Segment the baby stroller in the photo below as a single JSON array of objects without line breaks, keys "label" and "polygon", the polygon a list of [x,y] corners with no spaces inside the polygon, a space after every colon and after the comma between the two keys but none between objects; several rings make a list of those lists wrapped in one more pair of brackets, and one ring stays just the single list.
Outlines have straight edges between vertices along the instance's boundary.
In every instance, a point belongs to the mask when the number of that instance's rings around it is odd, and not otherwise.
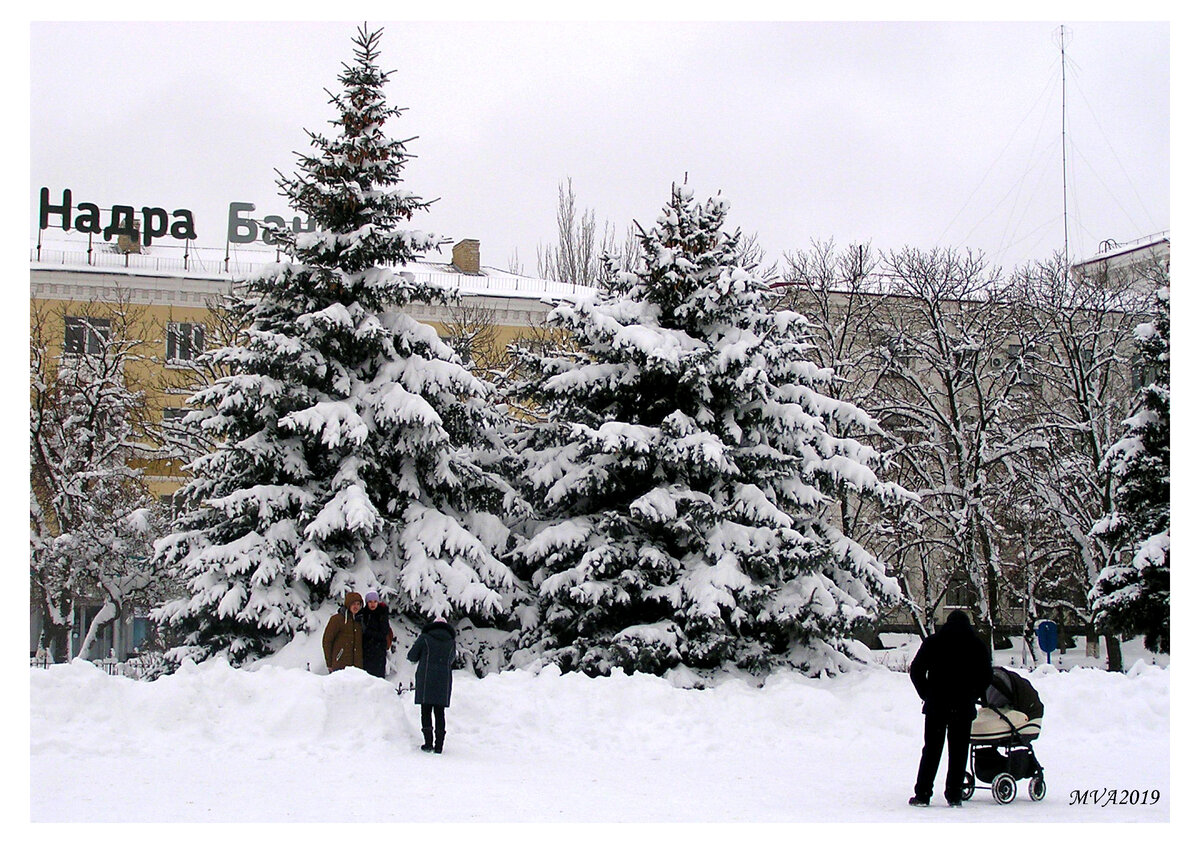
[{"label": "baby stroller", "polygon": [[1033,751],[1032,742],[1040,733],[1044,708],[1036,691],[1028,680],[1005,668],[994,666],[992,679],[985,694],[984,704],[972,725],[970,740],[970,769],[966,775],[962,795],[963,800],[969,800],[977,787],[990,789],[993,797],[1000,804],[1012,803],[1017,793],[1017,780],[1029,779],[1028,792],[1032,800],[1041,801],[1046,795],[1044,772]]}]

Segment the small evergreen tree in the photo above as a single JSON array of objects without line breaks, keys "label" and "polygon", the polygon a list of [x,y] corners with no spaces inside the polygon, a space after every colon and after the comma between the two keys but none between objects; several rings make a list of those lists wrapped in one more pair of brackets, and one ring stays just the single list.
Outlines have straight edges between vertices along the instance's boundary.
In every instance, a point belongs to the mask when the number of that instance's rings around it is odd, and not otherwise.
[{"label": "small evergreen tree", "polygon": [[1165,286],[1158,291],[1159,310],[1153,321],[1139,325],[1135,333],[1141,359],[1151,376],[1150,382],[1139,390],[1137,411],[1124,423],[1127,433],[1108,450],[1101,469],[1111,471],[1115,485],[1115,510],[1093,527],[1092,533],[1119,553],[1118,562],[1103,569],[1090,595],[1098,627],[1125,635],[1142,634],[1147,648],[1157,652],[1170,652],[1170,461],[1169,290]]},{"label": "small evergreen tree", "polygon": [[213,352],[213,363],[231,373],[192,396],[199,424],[221,444],[190,466],[195,478],[180,493],[189,508],[156,552],[186,575],[191,596],[163,605],[157,616],[185,640],[176,658],[226,653],[234,663],[272,652],[298,632],[318,626],[323,601],[339,602],[347,590],[377,588],[399,613],[417,619],[462,613],[480,621],[505,617],[512,602],[513,575],[497,557],[507,543],[507,530],[496,514],[513,501],[512,490],[495,471],[499,429],[488,386],[470,374],[436,332],[400,311],[413,302],[447,302],[452,293],[396,270],[439,243],[432,234],[396,228],[429,205],[401,186],[406,147],[385,135],[384,123],[402,111],[386,104],[382,90],[390,75],[377,67],[379,32],[363,28],[354,40],[355,60],[338,76],[343,90],[330,99],[337,112],[335,138],[309,133],[314,153],[299,156],[300,173],[278,181],[292,208],[317,222],[313,233],[275,232],[287,259],[248,281],[233,302],[234,316],[248,325],[239,344]]},{"label": "small evergreen tree", "polygon": [[676,186],[656,226],[640,236],[641,261],[635,272],[612,271],[596,298],[556,308],[550,321],[567,332],[571,351],[524,355],[531,377],[513,390],[545,420],[531,424],[518,439],[530,498],[541,517],[516,555],[537,592],[542,625],[526,640],[564,668],[606,674],[614,667],[660,673],[680,663],[701,669],[730,663],[757,670],[786,659],[814,673],[844,664],[853,630],[899,596],[897,587],[871,555],[837,530],[826,512],[834,487],[848,484],[867,496],[896,497],[904,491],[880,481],[870,467],[879,455],[858,441],[830,433],[833,419],[866,432],[879,430],[865,413],[826,394],[831,373],[811,363],[806,320],[794,311],[772,310],[774,297],[766,281],[737,265],[740,234],[722,231],[728,207],[721,198],[698,203],[688,188]]}]

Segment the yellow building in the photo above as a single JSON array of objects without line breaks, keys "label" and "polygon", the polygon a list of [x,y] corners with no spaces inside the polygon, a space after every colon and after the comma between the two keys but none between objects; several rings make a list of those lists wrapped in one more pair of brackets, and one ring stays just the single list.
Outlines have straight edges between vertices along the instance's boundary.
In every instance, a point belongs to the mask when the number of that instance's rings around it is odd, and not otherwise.
[{"label": "yellow building", "polygon": [[[178,247],[139,249],[136,242],[98,248],[87,238],[35,246],[30,255],[31,339],[41,343],[51,361],[64,354],[86,355],[103,337],[120,336],[134,340],[125,374],[128,386],[145,392],[146,456],[136,462],[150,493],[166,506],[186,478],[183,467],[195,453],[193,434],[183,426],[184,405],[203,375],[196,362],[201,353],[228,340],[219,305],[238,279],[278,257],[274,251],[244,252],[226,258],[192,249],[182,256]],[[539,330],[554,302],[582,289],[480,265],[478,240],[462,240],[453,247],[450,263],[423,261],[404,267],[402,272],[459,290],[460,302],[451,307],[416,304],[407,310],[414,318],[431,325],[462,354],[474,356],[481,369],[499,363],[507,344]],[[109,626],[83,657],[125,656],[144,636],[144,613]],[[99,606],[82,599],[76,609],[73,636],[77,645]],[[41,615],[31,611],[31,652],[37,645],[41,631]]]}]

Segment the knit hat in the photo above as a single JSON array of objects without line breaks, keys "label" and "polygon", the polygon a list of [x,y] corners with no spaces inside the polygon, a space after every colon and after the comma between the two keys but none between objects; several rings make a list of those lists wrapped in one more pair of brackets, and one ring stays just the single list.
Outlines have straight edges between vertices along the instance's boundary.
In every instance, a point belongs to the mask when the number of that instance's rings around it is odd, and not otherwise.
[{"label": "knit hat", "polygon": [[350,592],[345,596],[344,604],[347,608],[357,601],[361,606],[363,602],[360,594],[356,592]]},{"label": "knit hat", "polygon": [[379,593],[373,590],[366,593],[365,599],[368,603],[373,601],[378,602],[380,599]]}]

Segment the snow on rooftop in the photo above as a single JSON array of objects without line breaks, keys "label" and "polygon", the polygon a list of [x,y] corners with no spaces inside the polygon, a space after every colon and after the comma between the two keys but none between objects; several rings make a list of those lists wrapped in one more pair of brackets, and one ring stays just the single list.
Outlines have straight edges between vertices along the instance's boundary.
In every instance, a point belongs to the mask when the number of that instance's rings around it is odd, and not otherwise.
[{"label": "snow on rooftop", "polygon": [[[50,269],[59,268],[82,272],[125,273],[132,275],[170,276],[200,280],[236,281],[284,257],[274,250],[229,248],[228,251],[204,247],[187,249],[166,245],[151,245],[139,253],[121,253],[114,250],[111,244],[80,239],[43,239],[41,243],[32,245],[30,251],[31,268]],[[594,288],[521,274],[482,265],[478,274],[465,273],[451,263],[428,261],[415,261],[400,268],[422,280],[444,284],[457,289],[465,295],[493,295],[511,298],[560,299],[594,296]]]},{"label": "snow on rooftop", "polygon": [[1165,231],[1126,242],[1120,243],[1110,240],[1104,241],[1100,246],[1099,251],[1090,257],[1076,263],[1075,267],[1083,267],[1090,264],[1115,260],[1125,256],[1130,256],[1143,252],[1152,255],[1156,254],[1164,245],[1169,246],[1170,240],[1169,231]]}]

